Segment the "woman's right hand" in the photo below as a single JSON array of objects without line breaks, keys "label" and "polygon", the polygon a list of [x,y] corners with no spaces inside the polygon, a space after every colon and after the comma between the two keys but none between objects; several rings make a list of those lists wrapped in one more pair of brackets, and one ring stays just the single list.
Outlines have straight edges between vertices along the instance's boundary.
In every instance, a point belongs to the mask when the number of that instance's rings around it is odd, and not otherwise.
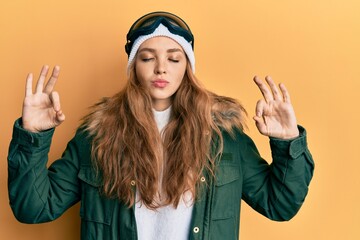
[{"label": "woman's right hand", "polygon": [[61,124],[65,120],[65,116],[62,112],[60,104],[59,94],[53,90],[59,75],[60,70],[60,66],[55,66],[53,70],[52,74],[50,78],[44,88],[44,83],[49,70],[49,66],[44,65],[42,69],[41,73],[36,86],[35,93],[33,93],[32,85],[33,79],[33,75],[31,72],[28,76],[26,82],[26,87],[25,98],[23,103],[22,118],[22,127],[27,130],[33,132],[38,132],[50,129],[55,127]]}]

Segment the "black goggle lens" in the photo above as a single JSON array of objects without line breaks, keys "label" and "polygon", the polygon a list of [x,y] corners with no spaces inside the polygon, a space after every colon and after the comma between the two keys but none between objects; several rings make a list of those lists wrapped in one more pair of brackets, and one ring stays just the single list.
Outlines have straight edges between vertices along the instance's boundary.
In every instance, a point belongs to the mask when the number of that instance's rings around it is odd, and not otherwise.
[{"label": "black goggle lens", "polygon": [[[168,13],[164,13],[172,17],[171,18],[161,15],[156,15],[152,17],[150,16],[152,13],[149,14],[144,16],[136,21],[132,26],[129,31],[127,35],[127,42],[125,46],[126,53],[129,55],[134,41],[140,36],[145,35],[151,34],[161,23],[166,26],[171,33],[184,37],[192,46],[194,49],[194,38],[189,27],[187,25],[183,20],[175,15]],[[176,21],[172,18],[176,18]]]}]

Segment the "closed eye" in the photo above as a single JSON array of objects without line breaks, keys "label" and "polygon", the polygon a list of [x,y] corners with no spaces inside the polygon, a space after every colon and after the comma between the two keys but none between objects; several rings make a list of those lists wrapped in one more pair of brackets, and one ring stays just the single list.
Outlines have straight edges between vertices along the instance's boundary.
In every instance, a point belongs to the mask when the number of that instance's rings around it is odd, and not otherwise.
[{"label": "closed eye", "polygon": [[148,62],[154,59],[155,58],[142,58],[141,60],[144,62]]}]

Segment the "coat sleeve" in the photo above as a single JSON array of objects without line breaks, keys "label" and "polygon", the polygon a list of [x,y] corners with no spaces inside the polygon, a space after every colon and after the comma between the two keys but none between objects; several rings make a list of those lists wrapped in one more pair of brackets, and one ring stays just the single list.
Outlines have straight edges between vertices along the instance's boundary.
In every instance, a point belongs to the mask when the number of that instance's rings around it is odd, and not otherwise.
[{"label": "coat sleeve", "polygon": [[29,223],[38,223],[51,221],[57,218],[67,209],[76,203],[79,199],[80,185],[77,177],[79,169],[79,159],[81,152],[81,135],[77,134],[69,143],[61,158],[53,163],[49,168],[47,168],[48,156],[54,129],[38,133],[32,133],[25,130],[20,126],[21,118],[14,123],[13,136],[9,146],[8,161],[8,190],[10,205],[15,216],[20,222]]},{"label": "coat sleeve", "polygon": [[246,202],[254,209],[265,216],[273,220],[280,221],[290,220],[299,210],[303,203],[308,192],[308,187],[312,178],[314,169],[314,163],[307,145],[306,134],[306,130],[299,125],[300,136],[292,140],[285,140],[270,138],[270,144],[272,155],[272,163],[268,164],[260,155],[253,141],[246,135],[242,133],[241,141],[241,146],[239,149],[242,162],[243,180],[243,190],[242,199]]}]

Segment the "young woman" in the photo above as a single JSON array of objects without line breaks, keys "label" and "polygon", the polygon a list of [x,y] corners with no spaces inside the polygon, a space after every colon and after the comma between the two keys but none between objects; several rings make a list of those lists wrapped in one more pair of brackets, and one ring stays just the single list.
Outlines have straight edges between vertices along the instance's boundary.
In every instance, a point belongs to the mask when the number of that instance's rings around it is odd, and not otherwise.
[{"label": "young woman", "polygon": [[47,168],[47,157],[54,129],[66,119],[61,109],[59,96],[53,89],[59,75],[59,66],[55,67],[49,81],[44,85],[49,67],[43,66],[34,94],[32,90],[33,75],[28,75],[22,117],[16,121],[8,157],[9,171],[9,192],[10,204],[17,219],[22,222],[37,223],[54,220],[75,203],[81,200],[81,239],[170,239],[174,240],[197,239],[238,239],[241,199],[245,200],[251,207],[268,218],[279,221],[290,220],[297,212],[305,199],[314,168],[312,157],[307,147],[305,129],[297,125],[289,94],[284,85],[277,86],[269,76],[266,84],[256,76],[254,80],[265,98],[256,105],[255,123],[260,133],[269,137],[273,160],[270,165],[260,156],[253,142],[243,131],[244,126],[245,110],[235,99],[219,96],[205,89],[195,77],[194,38],[187,24],[178,16],[165,12],[153,12],[142,17],[133,24],[127,36],[126,51],[129,56],[127,85],[117,94],[96,104],[84,119],[75,136],[69,143],[62,157]]}]

